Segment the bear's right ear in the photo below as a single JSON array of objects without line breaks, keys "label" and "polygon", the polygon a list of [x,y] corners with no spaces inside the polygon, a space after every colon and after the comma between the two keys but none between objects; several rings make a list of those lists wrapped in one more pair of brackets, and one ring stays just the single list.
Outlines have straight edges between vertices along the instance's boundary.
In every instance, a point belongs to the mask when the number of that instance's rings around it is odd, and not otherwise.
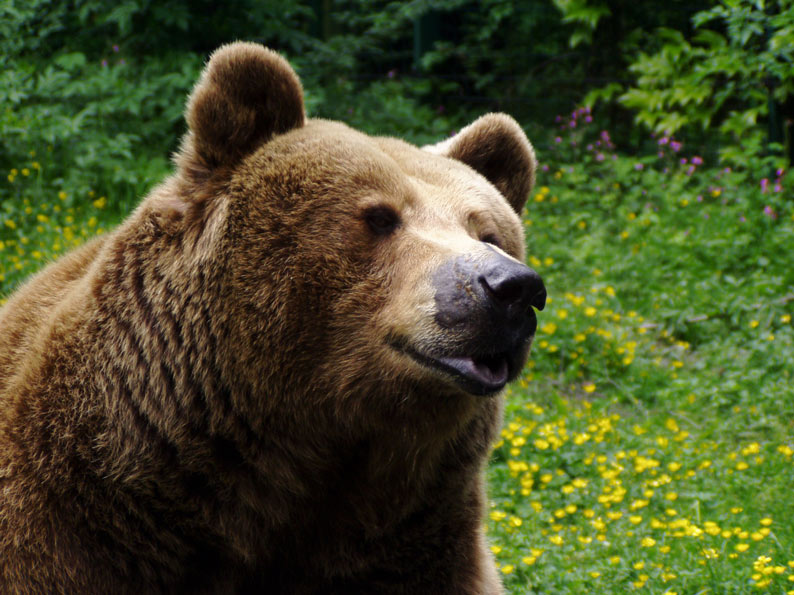
[{"label": "bear's right ear", "polygon": [[239,42],[220,47],[213,53],[188,101],[186,116],[189,129],[178,158],[179,165],[195,173],[233,165],[273,137],[304,125],[305,113],[301,83],[291,66],[278,54],[258,44]]}]

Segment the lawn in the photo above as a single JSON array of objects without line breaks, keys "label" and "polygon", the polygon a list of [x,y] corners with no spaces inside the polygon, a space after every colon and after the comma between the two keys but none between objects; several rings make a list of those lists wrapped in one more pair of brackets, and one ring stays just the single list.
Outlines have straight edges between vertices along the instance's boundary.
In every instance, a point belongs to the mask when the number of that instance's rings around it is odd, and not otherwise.
[{"label": "lawn", "polygon": [[669,137],[650,138],[650,154],[631,157],[616,152],[606,132],[600,131],[584,109],[559,122],[560,133],[543,159],[547,163],[524,215],[531,263],[543,275],[551,298],[541,314],[532,357],[523,378],[509,389],[505,425],[489,466],[491,501],[487,524],[495,556],[510,593],[794,593],[794,390],[791,385],[794,356],[792,249],[794,245],[794,203],[785,172],[707,166],[703,158]]},{"label": "lawn", "polygon": [[[486,523],[495,556],[509,593],[794,593],[794,396],[790,381],[794,354],[792,248],[794,244],[794,192],[785,172],[758,157],[735,169],[715,164],[669,136],[649,138],[644,152],[633,156],[620,152],[584,109],[556,122],[558,134],[538,147],[542,168],[524,214],[529,263],[542,274],[551,297],[541,314],[532,357],[521,379],[508,389],[505,425],[488,469],[491,499]],[[5,173],[0,182],[0,296],[55,257],[116,223],[130,204],[46,173],[53,160],[41,147]],[[139,178],[141,188],[153,185],[166,170],[149,167]]]}]

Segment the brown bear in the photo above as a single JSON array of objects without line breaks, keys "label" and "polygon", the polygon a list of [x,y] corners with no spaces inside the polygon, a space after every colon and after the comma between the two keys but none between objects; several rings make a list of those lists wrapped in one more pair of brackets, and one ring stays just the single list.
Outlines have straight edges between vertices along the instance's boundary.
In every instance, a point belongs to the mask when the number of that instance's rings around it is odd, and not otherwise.
[{"label": "brown bear", "polygon": [[483,535],[483,466],[501,419],[500,391],[522,369],[546,294],[540,277],[524,264],[523,229],[518,215],[532,186],[536,157],[520,127],[508,115],[488,114],[441,144],[423,150],[396,139],[371,137],[334,122],[306,118],[300,81],[282,57],[256,44],[235,43],[215,52],[191,95],[185,114],[189,128],[176,159],[176,173],[152,191],[123,224],[49,266],[16,292],[0,312],[0,593],[26,593],[498,593],[502,589]]}]

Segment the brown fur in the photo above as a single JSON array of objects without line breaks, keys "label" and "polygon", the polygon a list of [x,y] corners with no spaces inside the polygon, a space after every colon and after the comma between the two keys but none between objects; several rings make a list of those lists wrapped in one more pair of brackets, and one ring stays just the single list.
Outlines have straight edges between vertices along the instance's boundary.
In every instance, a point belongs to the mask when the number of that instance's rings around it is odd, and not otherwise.
[{"label": "brown fur", "polygon": [[[507,116],[488,115],[450,143],[450,157],[431,154],[394,139],[368,137],[337,123],[305,119],[299,80],[281,57],[254,44],[236,44],[217,50],[194,91],[186,115],[190,128],[178,158],[176,175],[154,190],[121,226],[51,265],[18,291],[0,312],[0,593],[230,593],[496,593],[502,590],[482,533],[483,493],[482,468],[501,418],[500,398],[471,396],[386,344],[393,335],[425,340],[433,334],[429,274],[442,259],[461,252],[482,250],[483,234],[497,235],[503,252],[521,261],[524,248],[519,212],[531,184],[535,158],[521,130]],[[386,237],[373,236],[362,215],[373,204],[389,204],[402,215],[399,232]]]}]

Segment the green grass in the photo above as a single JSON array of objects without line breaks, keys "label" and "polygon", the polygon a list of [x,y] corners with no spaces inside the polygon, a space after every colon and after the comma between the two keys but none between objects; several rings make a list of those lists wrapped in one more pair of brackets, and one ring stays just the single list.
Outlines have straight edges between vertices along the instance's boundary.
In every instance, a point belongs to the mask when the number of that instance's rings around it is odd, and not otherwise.
[{"label": "green grass", "polygon": [[707,168],[682,149],[673,151],[667,138],[650,156],[630,157],[614,153],[606,139],[579,126],[575,135],[563,135],[545,158],[551,161],[527,207],[526,222],[530,261],[543,276],[552,299],[539,318],[539,330],[526,375],[509,390],[505,427],[489,468],[491,506],[487,527],[504,581],[510,593],[794,593],[794,390],[791,385],[794,356],[794,273],[791,266],[794,243],[794,201],[784,176],[777,191],[764,173]]},{"label": "green grass", "polygon": [[[667,139],[654,139],[652,149],[636,157],[614,152],[610,139],[580,110],[575,128],[562,121],[559,139],[539,154],[544,167],[525,213],[529,263],[542,274],[550,294],[548,306],[539,316],[539,328],[531,360],[522,378],[510,387],[504,432],[489,465],[491,505],[486,525],[500,570],[510,593],[794,593],[794,399],[791,372],[794,367],[794,270],[794,194],[785,174],[780,180],[769,160],[748,155],[747,168],[737,172],[702,163],[699,157]],[[114,198],[50,172],[60,170],[41,149],[2,174],[0,187],[0,295],[5,295],[30,273],[87,238],[115,224],[129,205],[129,197]],[[134,175],[141,186],[150,186],[164,171],[164,165]],[[113,180],[101,179],[95,188],[113,187]]]}]

